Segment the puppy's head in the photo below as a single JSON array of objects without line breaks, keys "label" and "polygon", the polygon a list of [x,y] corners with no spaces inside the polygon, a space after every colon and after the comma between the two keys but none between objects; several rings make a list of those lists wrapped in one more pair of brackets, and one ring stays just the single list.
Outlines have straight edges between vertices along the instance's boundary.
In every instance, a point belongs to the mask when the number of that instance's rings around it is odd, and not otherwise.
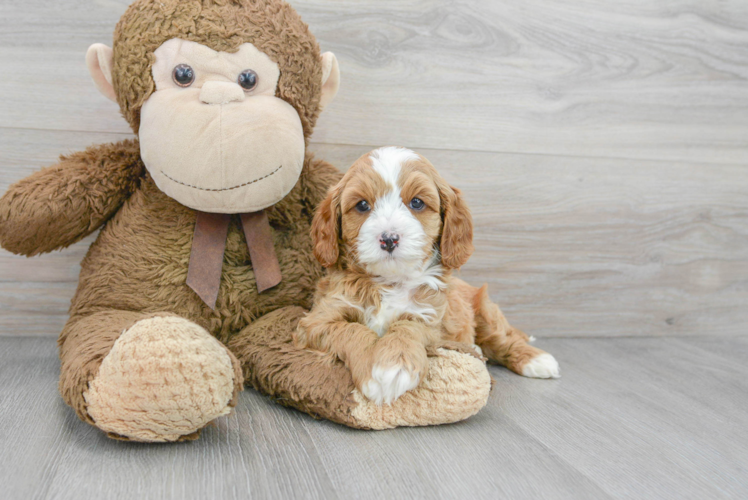
[{"label": "puppy's head", "polygon": [[415,269],[421,269],[439,250],[442,265],[447,268],[459,268],[466,262],[473,250],[472,237],[472,218],[459,190],[448,185],[427,159],[407,149],[388,147],[378,149],[359,158],[319,206],[312,224],[312,234],[315,257],[326,267],[333,267],[345,258],[352,265],[360,265],[369,274],[395,279],[407,276]]}]

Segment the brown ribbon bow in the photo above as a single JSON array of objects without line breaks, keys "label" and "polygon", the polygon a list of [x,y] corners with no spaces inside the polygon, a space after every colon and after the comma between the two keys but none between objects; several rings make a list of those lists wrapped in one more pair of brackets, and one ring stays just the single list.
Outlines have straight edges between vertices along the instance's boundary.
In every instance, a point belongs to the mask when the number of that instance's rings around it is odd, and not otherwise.
[{"label": "brown ribbon bow", "polygon": [[[221,279],[223,259],[231,215],[200,212],[198,210],[186,282],[211,309],[215,309]],[[264,211],[239,214],[247,243],[259,293],[280,284],[282,278],[279,265],[273,244],[272,235],[267,216]]]}]

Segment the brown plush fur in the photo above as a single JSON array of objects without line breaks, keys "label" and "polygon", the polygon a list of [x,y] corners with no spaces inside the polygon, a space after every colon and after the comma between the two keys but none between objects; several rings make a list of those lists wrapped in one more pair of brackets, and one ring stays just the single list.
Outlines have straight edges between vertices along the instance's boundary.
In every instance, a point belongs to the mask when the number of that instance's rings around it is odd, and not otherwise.
[{"label": "brown plush fur", "polygon": [[[66,402],[74,408],[81,419],[94,423],[87,413],[83,393],[120,334],[137,321],[157,314],[174,314],[199,324],[224,343],[256,319],[289,306],[310,307],[315,283],[323,271],[313,257],[309,235],[312,213],[329,186],[341,178],[336,168],[307,154],[299,182],[283,200],[267,210],[283,278],[281,285],[258,295],[245,237],[235,216],[228,233],[221,286],[215,310],[209,309],[185,283],[196,213],[163,194],[153,183],[140,158],[138,140],[127,140],[119,143],[97,146],[61,159],[59,163],[14,184],[0,200],[0,244],[9,251],[31,256],[68,246],[104,225],[100,234],[82,263],[79,285],[70,307],[70,318],[59,339],[61,362],[60,390]],[[278,63],[281,73],[277,94],[298,110],[308,140],[319,111],[321,67],[317,43],[297,14],[285,2],[241,0],[137,0],[126,12],[115,30],[113,82],[125,117],[137,133],[140,107],[154,89],[151,73],[153,50],[174,36],[203,43],[216,50],[232,51],[249,41]],[[240,373],[236,378],[237,391],[242,385]]]},{"label": "brown plush fur", "polygon": [[0,245],[13,253],[31,256],[69,246],[96,230],[117,211],[124,202],[136,189],[145,170],[139,155],[139,143],[133,139],[117,143],[91,147],[84,151],[61,157],[60,163],[42,170],[20,181],[11,187],[0,203]]},{"label": "brown plush fur", "polygon": [[119,335],[136,321],[154,313],[169,312],[191,320],[225,342],[256,319],[285,306],[301,306],[309,308],[315,282],[322,274],[322,269],[313,259],[309,236],[310,216],[327,183],[331,183],[340,176],[329,164],[314,160],[308,155],[304,172],[297,185],[287,197],[268,211],[283,280],[280,285],[262,294],[258,294],[245,239],[238,220],[232,221],[227,241],[221,286],[215,310],[211,310],[185,283],[196,214],[160,192],[146,174],[141,186],[106,225],[82,262],[79,286],[71,305],[70,318],[60,337],[62,368],[60,383],[61,394],[82,419],[90,420],[85,411],[82,391]]},{"label": "brown plush fur", "polygon": [[401,283],[383,282],[383,277],[370,275],[357,256],[358,234],[372,211],[360,212],[354,208],[363,199],[373,208],[392,188],[372,166],[371,155],[377,155],[377,150],[358,159],[320,205],[312,224],[315,256],[331,272],[319,282],[312,311],[300,321],[295,340],[299,346],[331,354],[343,361],[350,370],[356,387],[363,392],[372,377],[373,367],[401,367],[421,378],[427,370],[426,348],[440,341],[454,341],[478,345],[489,358],[520,374],[526,363],[545,352],[528,344],[528,336],[508,323],[496,304],[489,300],[486,286],[478,289],[452,276],[450,272],[465,263],[473,251],[473,227],[471,214],[459,191],[449,185],[423,156],[401,164],[397,181],[403,205],[415,197],[426,203],[423,209],[410,211],[426,234],[421,252],[424,265],[433,258],[434,247],[439,249],[443,269],[438,277],[444,288],[436,290],[426,284],[415,285],[406,299],[420,307],[430,307],[435,313],[428,320],[407,312],[392,319],[385,334],[380,337],[367,323],[367,313],[377,314],[384,307],[382,295],[404,287]]},{"label": "brown plush fur", "polygon": [[[229,347],[234,370],[235,397],[242,384],[241,367],[252,385],[296,408],[349,425],[370,428],[439,423],[466,418],[484,406],[488,393],[468,399],[442,386],[437,392],[443,405],[432,404],[437,398],[432,394],[396,415],[382,416],[368,410],[357,419],[351,411],[364,406],[350,399],[350,377],[343,366],[294,347],[289,338],[303,309],[311,306],[314,287],[324,270],[314,258],[309,236],[314,209],[342,175],[333,167],[307,153],[298,183],[282,201],[266,209],[283,278],[279,285],[259,295],[247,246],[237,215],[232,218],[226,244],[220,288],[215,310],[211,310],[185,283],[197,213],[161,193],[147,172],[140,156],[137,139],[97,146],[61,159],[59,163],[14,184],[0,200],[0,246],[28,256],[63,248],[102,228],[81,265],[79,286],[70,307],[70,318],[59,338],[61,364],[60,393],[81,419],[95,425],[83,394],[121,334],[137,322],[155,315],[175,315],[198,324]],[[318,45],[296,13],[281,0],[136,0],[125,13],[115,32],[113,82],[123,114],[137,134],[140,108],[155,88],[151,75],[153,50],[172,37],[200,42],[215,50],[233,51],[242,43],[251,42],[278,64],[281,74],[276,94],[298,110],[307,142],[319,112],[321,67]],[[478,365],[470,368],[452,355],[444,357],[445,370],[472,387],[487,388],[485,369]],[[191,433],[178,439],[194,439],[198,433]],[[431,413],[417,413],[427,407]]]},{"label": "brown plush fur", "polygon": [[154,60],[153,51],[168,39],[177,38],[192,41],[208,46],[217,51],[235,52],[242,43],[251,43],[277,63],[281,72],[276,95],[293,105],[300,116],[307,141],[318,118],[322,69],[316,40],[298,14],[290,5],[278,0],[138,0],[131,5],[122,17],[115,30],[112,81],[122,112],[134,131],[138,133],[140,108],[155,89],[151,71]]}]

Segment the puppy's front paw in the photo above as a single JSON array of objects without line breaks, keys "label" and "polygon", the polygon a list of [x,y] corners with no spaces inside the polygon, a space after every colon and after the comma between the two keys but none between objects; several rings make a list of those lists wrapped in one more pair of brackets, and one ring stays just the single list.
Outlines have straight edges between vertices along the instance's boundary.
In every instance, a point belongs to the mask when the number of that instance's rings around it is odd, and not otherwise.
[{"label": "puppy's front paw", "polygon": [[379,405],[384,403],[390,404],[400,397],[404,393],[417,387],[420,379],[419,373],[400,365],[393,366],[386,368],[380,364],[376,364],[372,369],[371,378],[361,386],[361,392],[370,400]]},{"label": "puppy's front paw", "polygon": [[426,373],[428,365],[428,361],[425,348],[420,344],[409,339],[402,338],[396,335],[386,335],[377,342],[372,354],[370,377],[361,384],[359,388],[366,397],[377,404],[391,404],[406,392],[415,388]]},{"label": "puppy's front paw", "polygon": [[560,371],[559,364],[551,354],[547,353],[542,353],[528,361],[522,369],[522,375],[526,377],[537,378],[560,378]]}]

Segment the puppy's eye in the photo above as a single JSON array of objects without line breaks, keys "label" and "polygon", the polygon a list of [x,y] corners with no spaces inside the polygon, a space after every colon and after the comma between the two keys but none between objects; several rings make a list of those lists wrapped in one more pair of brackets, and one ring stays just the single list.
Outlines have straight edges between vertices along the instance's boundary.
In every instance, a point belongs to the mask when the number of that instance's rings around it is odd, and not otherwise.
[{"label": "puppy's eye", "polygon": [[190,65],[182,64],[178,64],[174,69],[172,74],[174,82],[181,87],[189,87],[193,83],[195,79],[195,75],[193,70]]},{"label": "puppy's eye", "polygon": [[256,87],[258,80],[258,76],[256,72],[250,69],[242,71],[238,77],[238,83],[244,90],[248,91],[253,89]]},{"label": "puppy's eye", "polygon": [[363,200],[362,200],[357,203],[355,207],[357,211],[361,213],[365,213],[369,211],[370,210],[370,206],[367,201]]},{"label": "puppy's eye", "polygon": [[410,206],[411,209],[418,211],[422,210],[425,206],[425,204],[421,199],[417,198],[413,198],[410,202],[409,206]]}]

